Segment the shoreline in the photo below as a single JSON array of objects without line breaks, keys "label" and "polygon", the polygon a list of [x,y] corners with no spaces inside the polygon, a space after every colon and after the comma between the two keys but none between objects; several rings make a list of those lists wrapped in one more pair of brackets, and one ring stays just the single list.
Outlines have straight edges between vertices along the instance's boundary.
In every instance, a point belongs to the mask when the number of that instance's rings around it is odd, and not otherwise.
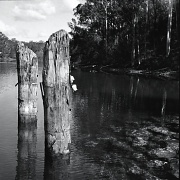
[{"label": "shoreline", "polygon": [[149,71],[151,70],[144,70],[128,69],[111,68],[108,70],[101,70],[101,72],[107,72],[113,74],[118,74],[116,75],[123,74],[135,76],[140,76],[147,77],[156,78],[164,80],[175,80],[179,81],[179,73],[180,72],[166,69],[153,70]]},{"label": "shoreline", "polygon": [[7,63],[12,62],[16,62],[16,59],[12,58],[0,58],[0,63]]},{"label": "shoreline", "polygon": [[3,62],[5,61],[0,61],[0,64],[11,63],[16,63],[16,61],[9,61]]},{"label": "shoreline", "polygon": [[99,67],[96,65],[91,65],[87,66],[74,66],[73,69],[76,70],[86,71],[94,73],[99,72],[118,75],[124,74],[134,76],[140,76],[150,78],[156,78],[164,80],[174,80],[179,81],[179,70],[172,70],[169,68],[165,68],[154,70],[144,70],[129,68],[113,68],[109,66],[103,66]]}]

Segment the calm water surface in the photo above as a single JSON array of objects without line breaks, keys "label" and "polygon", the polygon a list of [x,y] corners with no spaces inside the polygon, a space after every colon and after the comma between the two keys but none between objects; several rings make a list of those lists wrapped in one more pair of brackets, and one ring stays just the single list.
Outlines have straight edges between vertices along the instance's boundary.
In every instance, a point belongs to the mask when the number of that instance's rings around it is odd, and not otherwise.
[{"label": "calm water surface", "polygon": [[[179,82],[175,81],[167,81],[121,75],[114,75],[98,73],[92,73],[77,71],[72,72],[79,90],[73,94],[71,132],[72,137],[71,152],[70,156],[65,159],[58,158],[53,159],[46,154],[44,142],[44,133],[43,106],[40,91],[38,88],[38,119],[37,126],[31,128],[31,132],[27,133],[23,128],[18,130],[17,99],[17,87],[14,86],[17,82],[16,64],[0,63],[0,164],[0,179],[4,180],[19,179],[35,179],[39,180],[44,179],[72,179],[76,180],[97,179],[152,179],[156,177],[163,179],[177,179],[177,172],[174,166],[178,166],[177,157],[176,153],[171,159],[166,159],[162,157],[156,156],[155,150],[170,147],[169,143],[175,142],[173,148],[177,143],[177,118],[179,111]],[[39,71],[39,82],[41,82],[41,72],[42,68],[40,66]],[[22,133],[26,138],[22,140],[21,135]],[[155,167],[157,162],[162,165]],[[168,121],[170,117],[174,124]],[[171,162],[173,158],[173,168]]]}]

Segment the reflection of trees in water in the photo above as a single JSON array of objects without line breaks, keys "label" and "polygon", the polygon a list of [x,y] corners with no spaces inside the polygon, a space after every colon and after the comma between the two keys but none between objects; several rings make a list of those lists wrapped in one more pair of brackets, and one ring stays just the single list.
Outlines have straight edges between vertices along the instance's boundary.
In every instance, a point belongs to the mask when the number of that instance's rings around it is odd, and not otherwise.
[{"label": "reflection of trees in water", "polygon": [[[166,113],[170,112],[177,113],[178,111],[178,105],[179,105],[177,100],[178,96],[178,82],[174,81],[171,82],[167,81],[158,80],[154,79],[142,78],[134,76],[119,76],[99,74],[94,74],[86,73],[82,75],[75,76],[79,89],[74,98],[75,103],[74,108],[83,115],[84,119],[85,119],[82,123],[86,124],[87,127],[89,127],[88,123],[93,123],[94,121],[103,123],[103,119],[108,119],[117,118],[121,115],[127,116],[131,114],[132,117],[134,113],[146,113],[160,116],[162,113],[162,109],[166,107]],[[162,94],[166,91],[166,102],[162,108],[162,106],[163,99]]]},{"label": "reflection of trees in water", "polygon": [[161,114],[163,117],[165,114],[166,105],[167,93],[165,88],[163,91],[162,105]]},{"label": "reflection of trees in water", "polygon": [[156,139],[157,136],[152,136],[152,125],[156,131],[158,128],[154,122],[153,124],[154,119],[149,117],[153,115],[161,116],[162,108],[163,106],[164,108],[163,112],[170,113],[178,113],[178,102],[177,97],[178,82],[170,82],[144,78],[133,76],[132,77],[126,76],[116,76],[100,74],[96,75],[86,73],[78,77],[75,76],[79,89],[73,96],[73,116],[78,127],[76,130],[76,134],[73,136],[76,140],[75,145],[83,158],[85,157],[91,159],[91,167],[95,167],[99,170],[95,174],[99,177],[107,177],[117,179],[127,179],[126,176],[127,170],[132,168],[136,164],[145,167],[148,161],[138,162],[139,155],[146,159],[146,157],[143,153],[147,144],[149,151],[154,147],[159,147],[159,139]]},{"label": "reflection of trees in water", "polygon": [[104,128],[114,123],[120,124],[118,122],[134,121],[135,119],[139,119],[143,117],[160,116],[166,112],[166,115],[175,114],[179,113],[178,106],[179,108],[178,82],[174,81],[165,81],[153,79],[144,78],[133,76],[124,76],[126,75],[119,76],[99,74],[85,73],[80,74],[75,76],[77,86],[79,87],[77,92],[73,96],[73,116],[77,117],[78,121],[76,123],[79,127],[78,131],[81,131],[82,134],[94,135]]},{"label": "reflection of trees in water", "polygon": [[163,127],[164,125],[164,121],[166,108],[167,94],[167,92],[165,88],[164,87],[163,92],[162,103],[161,114],[163,122],[161,122],[162,124]]},{"label": "reflection of trees in water", "polygon": [[36,160],[37,156],[36,152],[37,134],[37,122],[35,119],[35,122],[27,123],[28,124],[23,123],[18,125],[18,149],[17,162],[16,173],[17,171],[16,178],[18,180],[23,180],[28,179],[26,180],[32,179],[36,179]]}]

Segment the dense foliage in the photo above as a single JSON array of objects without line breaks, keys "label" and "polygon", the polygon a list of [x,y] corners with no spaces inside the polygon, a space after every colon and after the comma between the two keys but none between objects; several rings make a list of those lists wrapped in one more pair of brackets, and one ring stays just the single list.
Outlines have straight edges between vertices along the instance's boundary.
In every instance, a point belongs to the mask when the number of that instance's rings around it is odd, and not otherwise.
[{"label": "dense foliage", "polygon": [[74,10],[75,19],[74,19],[68,24],[71,29],[70,35],[72,35],[71,46],[71,60],[75,63],[82,64],[113,65],[121,67],[129,67],[149,69],[163,68],[164,67],[176,68],[178,64],[179,54],[180,49],[179,46],[180,42],[179,38],[180,30],[179,0],[174,1],[172,0],[88,0],[83,4],[79,4]]},{"label": "dense foliage", "polygon": [[43,56],[44,42],[42,41],[37,42],[31,41],[29,42],[24,42],[24,44],[30,48],[34,53],[36,53],[37,56],[40,62],[41,61],[43,60]]},{"label": "dense foliage", "polygon": [[0,60],[2,60],[6,61],[6,60],[11,58],[14,59],[16,58],[15,49],[16,40],[14,39],[11,40],[1,32],[0,33]]},{"label": "dense foliage", "polygon": [[[15,39],[14,38],[10,40],[8,37],[1,32],[0,33],[0,61],[11,61],[16,59],[16,50],[15,52],[16,46],[18,41]],[[34,52],[35,52],[38,57],[39,60],[42,61],[43,55],[44,42],[43,41],[35,42],[32,41],[28,42],[22,42],[27,46]]]}]

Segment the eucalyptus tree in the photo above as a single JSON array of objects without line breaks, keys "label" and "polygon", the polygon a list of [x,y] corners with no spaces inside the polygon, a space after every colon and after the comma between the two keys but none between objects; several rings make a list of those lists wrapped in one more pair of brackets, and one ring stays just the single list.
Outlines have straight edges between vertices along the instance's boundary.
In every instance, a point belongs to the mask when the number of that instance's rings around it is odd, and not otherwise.
[{"label": "eucalyptus tree", "polygon": [[[173,23],[174,13],[175,12],[174,7],[176,7],[176,31],[178,36],[179,28],[179,0],[177,0],[175,5],[172,4],[174,0],[88,0],[83,4],[79,4],[74,10],[75,17],[69,25],[71,29],[73,48],[73,53],[80,57],[84,63],[111,64],[118,64],[118,65],[135,67],[139,66],[142,67],[146,64],[150,66],[154,63],[158,63],[154,57],[163,56],[170,53],[170,45],[174,43],[171,39],[171,33],[175,31]],[[172,36],[175,38],[173,33]]]},{"label": "eucalyptus tree", "polygon": [[176,0],[176,7],[175,5],[176,9],[176,25],[177,37],[179,44],[180,47],[180,0]]},{"label": "eucalyptus tree", "polygon": [[170,53],[170,49],[171,35],[172,20],[172,14],[173,4],[173,0],[169,0],[168,16],[167,33],[167,37],[166,50],[166,57],[168,57]]}]

